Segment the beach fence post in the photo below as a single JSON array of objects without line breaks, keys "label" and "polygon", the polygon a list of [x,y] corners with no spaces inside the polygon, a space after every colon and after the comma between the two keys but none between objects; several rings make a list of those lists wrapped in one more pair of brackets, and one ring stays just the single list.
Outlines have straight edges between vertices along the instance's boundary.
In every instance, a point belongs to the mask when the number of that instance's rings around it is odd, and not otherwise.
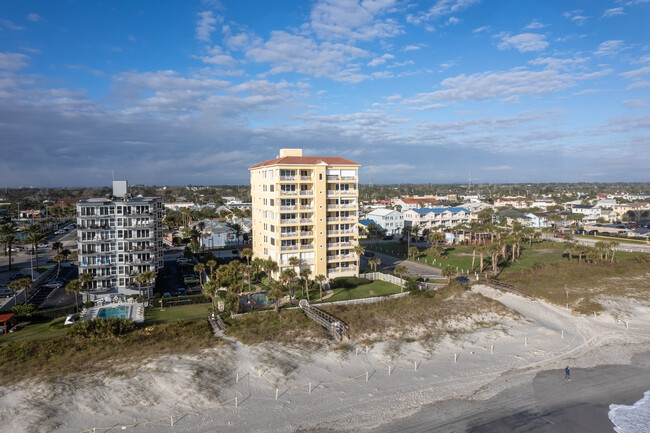
[{"label": "beach fence post", "polygon": [[490,349],[490,353],[493,354],[494,352],[494,345],[491,345]]},{"label": "beach fence post", "polygon": [[275,397],[276,401],[278,398],[278,390],[276,387],[276,392]]},{"label": "beach fence post", "polygon": [[564,330],[562,330],[561,333],[561,338],[564,339]]},{"label": "beach fence post", "polygon": [[457,361],[458,355],[456,352],[454,355],[454,360],[455,364]]},{"label": "beach fence post", "polygon": [[388,369],[388,373],[390,377],[391,374],[391,367],[389,364]]},{"label": "beach fence post", "polygon": [[358,356],[358,347],[355,347],[355,356]]},{"label": "beach fence post", "polygon": [[175,426],[174,425],[173,416],[170,417],[171,427]]},{"label": "beach fence post", "polygon": [[262,374],[261,370],[258,370],[258,378],[261,378],[261,374]]},{"label": "beach fence post", "polygon": [[626,328],[626,332],[629,328],[629,324],[626,320],[625,324]]},{"label": "beach fence post", "polygon": [[368,346],[365,346],[365,351],[367,355],[368,352]]},{"label": "beach fence post", "polygon": [[414,361],[414,371],[417,371],[417,361]]},{"label": "beach fence post", "polygon": [[236,377],[236,383],[238,383],[239,379],[239,375],[237,372]]},{"label": "beach fence post", "polygon": [[310,381],[309,386],[309,394],[311,394],[312,389],[312,385]]},{"label": "beach fence post", "polygon": [[369,378],[369,374],[367,370],[366,372],[366,382],[368,382]]},{"label": "beach fence post", "polygon": [[528,343],[528,337],[525,337],[525,344],[527,347]]},{"label": "beach fence post", "polygon": [[238,398],[236,395],[235,400],[235,406],[237,409],[238,405]]}]

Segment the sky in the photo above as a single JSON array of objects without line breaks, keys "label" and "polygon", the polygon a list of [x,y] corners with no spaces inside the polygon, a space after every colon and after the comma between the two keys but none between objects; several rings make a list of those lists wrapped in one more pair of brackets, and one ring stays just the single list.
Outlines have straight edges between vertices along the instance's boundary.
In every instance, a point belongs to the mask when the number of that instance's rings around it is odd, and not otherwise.
[{"label": "sky", "polygon": [[341,156],[360,163],[360,183],[494,183],[517,182],[650,182],[650,0],[439,0],[185,1],[1,0],[0,5],[0,187],[39,186],[105,186],[115,179],[128,179],[131,184],[181,185],[248,184],[250,165],[277,157],[280,148],[302,148],[305,156]]}]

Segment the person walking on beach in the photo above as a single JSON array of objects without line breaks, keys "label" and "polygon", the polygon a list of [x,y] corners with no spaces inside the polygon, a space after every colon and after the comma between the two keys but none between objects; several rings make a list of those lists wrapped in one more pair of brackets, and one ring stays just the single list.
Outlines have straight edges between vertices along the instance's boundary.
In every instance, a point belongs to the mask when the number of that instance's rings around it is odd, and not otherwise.
[{"label": "person walking on beach", "polygon": [[565,381],[571,381],[571,378],[570,369],[568,365],[565,369]]}]

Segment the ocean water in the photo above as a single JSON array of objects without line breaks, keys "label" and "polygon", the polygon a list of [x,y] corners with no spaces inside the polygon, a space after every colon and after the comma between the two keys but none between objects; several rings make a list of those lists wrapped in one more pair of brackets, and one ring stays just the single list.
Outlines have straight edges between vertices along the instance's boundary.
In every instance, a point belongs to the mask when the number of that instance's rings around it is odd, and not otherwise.
[{"label": "ocean water", "polygon": [[645,433],[650,432],[650,390],[644,393],[644,397],[631,406],[611,404],[608,409],[610,409],[608,414],[609,418],[615,425],[614,430],[618,433]]}]

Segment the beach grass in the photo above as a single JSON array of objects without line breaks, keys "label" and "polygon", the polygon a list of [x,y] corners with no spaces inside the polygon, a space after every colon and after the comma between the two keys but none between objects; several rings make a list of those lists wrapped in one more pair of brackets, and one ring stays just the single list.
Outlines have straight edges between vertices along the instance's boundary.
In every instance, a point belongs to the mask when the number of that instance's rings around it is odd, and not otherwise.
[{"label": "beach grass", "polygon": [[113,336],[108,335],[88,337],[76,334],[71,330],[64,330],[65,334],[54,338],[37,338],[3,342],[0,346],[0,383],[9,384],[35,377],[46,379],[55,379],[66,374],[84,374],[117,372],[127,364],[141,361],[158,355],[192,353],[204,348],[213,347],[223,344],[223,340],[215,338],[207,321],[189,321],[181,320],[136,329],[123,335]]},{"label": "beach grass", "polygon": [[372,297],[392,295],[401,292],[401,288],[398,286],[388,282],[382,281],[373,281],[372,283],[350,288],[338,288],[333,290],[333,295],[325,300],[324,299],[323,303],[347,300],[360,299]]}]

